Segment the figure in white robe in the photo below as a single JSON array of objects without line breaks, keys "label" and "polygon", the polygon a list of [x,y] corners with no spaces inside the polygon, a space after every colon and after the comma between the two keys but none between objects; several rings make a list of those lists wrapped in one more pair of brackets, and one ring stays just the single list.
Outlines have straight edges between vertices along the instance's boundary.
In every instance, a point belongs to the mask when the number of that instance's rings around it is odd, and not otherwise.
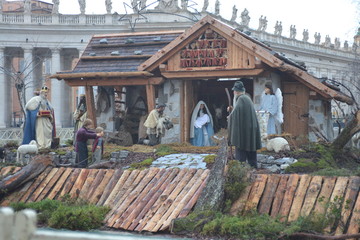
[{"label": "figure in white robe", "polygon": [[269,113],[267,127],[267,134],[276,134],[275,119],[275,117],[278,112],[278,102],[277,98],[273,92],[271,83],[266,83],[265,86],[265,90],[261,100],[261,105],[259,110],[262,111]]},{"label": "figure in white robe", "polygon": [[197,105],[196,105],[192,114],[190,129],[190,141],[192,145],[197,146],[211,146],[215,145],[211,137],[214,135],[213,124],[213,120],[209,110],[207,106],[204,101],[199,101]]}]

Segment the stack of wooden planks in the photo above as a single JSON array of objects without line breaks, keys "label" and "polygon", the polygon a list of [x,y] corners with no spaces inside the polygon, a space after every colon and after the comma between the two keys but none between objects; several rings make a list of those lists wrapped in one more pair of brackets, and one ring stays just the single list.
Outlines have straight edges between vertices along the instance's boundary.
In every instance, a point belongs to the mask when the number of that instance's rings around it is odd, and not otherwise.
[{"label": "stack of wooden planks", "polygon": [[[109,206],[111,209],[106,218],[106,226],[119,229],[155,232],[165,230],[169,227],[172,219],[186,216],[191,210],[195,204],[205,184],[210,170],[194,169],[168,169],[152,168],[144,170],[134,170],[92,169],[66,168],[54,168],[48,167],[44,172],[35,179],[22,186],[18,191],[10,195],[0,203],[3,206],[7,206],[12,202],[29,202],[40,201],[44,199],[59,199],[68,193],[73,198],[77,198],[84,199],[94,204],[104,206]],[[10,171],[1,169],[1,173],[6,173]]]},{"label": "stack of wooden planks", "polygon": [[[324,213],[327,211],[326,207],[328,203],[337,204],[343,203],[341,210],[341,220],[345,226],[338,226],[336,230],[336,234],[352,234],[359,233],[360,209],[360,195],[359,197],[360,177],[328,177],[304,175],[293,174],[289,175],[280,175],[274,174],[268,175],[264,174],[256,175],[255,181],[250,185],[246,189],[237,201],[233,205],[231,209],[231,214],[235,215],[240,213],[241,214],[249,210],[256,209],[259,213],[268,214],[274,217],[281,217],[282,220],[294,221],[300,216],[308,216],[311,212],[320,213]],[[329,229],[333,226],[328,226]]]}]

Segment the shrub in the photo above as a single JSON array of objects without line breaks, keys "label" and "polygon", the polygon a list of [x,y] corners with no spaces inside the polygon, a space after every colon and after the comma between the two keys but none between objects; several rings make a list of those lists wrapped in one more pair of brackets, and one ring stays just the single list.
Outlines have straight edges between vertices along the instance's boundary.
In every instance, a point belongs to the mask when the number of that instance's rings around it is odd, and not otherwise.
[{"label": "shrub", "polygon": [[149,158],[142,161],[143,162],[132,163],[130,166],[130,168],[135,169],[141,169],[151,166],[152,162],[153,162],[153,158]]}]

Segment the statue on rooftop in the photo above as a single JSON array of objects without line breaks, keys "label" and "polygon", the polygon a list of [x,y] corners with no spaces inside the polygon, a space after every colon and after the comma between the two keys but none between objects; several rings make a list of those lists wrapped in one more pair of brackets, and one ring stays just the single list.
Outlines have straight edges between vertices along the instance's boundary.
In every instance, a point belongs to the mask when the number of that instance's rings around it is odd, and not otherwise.
[{"label": "statue on rooftop", "polygon": [[339,38],[335,38],[335,46],[334,44],[335,49],[340,49],[340,44],[341,46],[340,39]]},{"label": "statue on rooftop", "polygon": [[278,36],[281,36],[282,32],[282,22],[277,21],[275,27],[274,27],[275,29],[274,34]]},{"label": "statue on rooftop", "polygon": [[78,0],[78,1],[80,8],[80,12],[82,15],[85,14],[86,4],[86,0]]},{"label": "statue on rooftop", "polygon": [[303,41],[306,42],[308,41],[309,37],[308,29],[304,29],[303,32]]},{"label": "statue on rooftop", "polygon": [[215,15],[220,15],[220,4],[219,0],[216,0],[215,5]]},{"label": "statue on rooftop", "polygon": [[185,10],[183,11],[187,10],[188,0],[181,0],[181,6],[182,10]]},{"label": "statue on rooftop", "polygon": [[58,14],[59,12],[59,2],[61,1],[57,0],[52,0],[53,4],[52,13],[54,14]]},{"label": "statue on rooftop", "polygon": [[207,9],[209,4],[209,0],[204,0],[202,11],[202,12],[206,12]]},{"label": "statue on rooftop", "polygon": [[245,27],[249,27],[250,18],[248,10],[245,8],[241,14],[241,25]]},{"label": "statue on rooftop", "polygon": [[296,26],[295,25],[291,25],[290,28],[290,37],[291,39],[295,39],[296,35]]},{"label": "statue on rooftop", "polygon": [[319,45],[321,40],[321,36],[320,33],[315,32],[314,36],[315,40],[315,42],[314,43],[318,45]]},{"label": "statue on rooftop", "polygon": [[344,50],[347,51],[349,47],[348,41],[346,40],[345,39],[344,46]]},{"label": "statue on rooftop", "polygon": [[105,2],[106,10],[107,14],[111,14],[112,8],[112,1],[110,0],[105,0]]},{"label": "statue on rooftop", "polygon": [[24,3],[24,13],[31,13],[31,0],[25,0]]},{"label": "statue on rooftop", "polygon": [[258,31],[266,32],[265,31],[267,27],[267,24],[268,20],[266,19],[266,15],[264,18],[263,15],[261,15],[261,17],[259,19],[259,24]]},{"label": "statue on rooftop", "polygon": [[326,34],[324,46],[326,47],[330,47],[331,45],[331,40],[328,34],[327,36]]},{"label": "statue on rooftop", "polygon": [[178,6],[178,0],[160,0],[158,6],[155,7],[156,10],[160,10],[160,11],[173,13],[178,11],[181,9]]},{"label": "statue on rooftop", "polygon": [[232,16],[230,21],[233,22],[236,20],[237,16],[237,14],[238,10],[235,5],[233,7]]}]

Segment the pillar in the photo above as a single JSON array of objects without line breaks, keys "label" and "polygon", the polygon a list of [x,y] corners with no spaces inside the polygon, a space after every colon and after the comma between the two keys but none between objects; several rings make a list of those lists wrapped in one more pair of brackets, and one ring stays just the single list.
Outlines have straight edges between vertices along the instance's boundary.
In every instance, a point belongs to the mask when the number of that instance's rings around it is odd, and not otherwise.
[{"label": "pillar", "polygon": [[33,73],[34,68],[33,57],[33,49],[31,48],[25,48],[24,51],[24,66],[23,75],[25,86],[25,92],[26,102],[32,97],[34,96],[34,92]]},{"label": "pillar", "polygon": [[[57,128],[62,127],[62,115],[63,111],[62,106],[62,81],[56,79],[52,79],[51,82],[51,90],[50,88],[51,94],[51,103],[54,109],[55,115],[55,120],[56,126]],[[57,72],[61,71],[61,66],[60,49],[52,49],[51,69],[51,73],[54,74]]]},{"label": "pillar", "polygon": [[[8,124],[8,122],[7,124],[9,112],[11,115],[11,112],[8,106],[9,106],[10,101],[9,100],[8,94],[11,92],[8,88],[8,82],[5,74],[4,71],[0,71],[0,102],[3,104],[0,104],[0,128],[6,128]],[[0,48],[0,69],[4,69],[5,67],[5,61],[4,48]]]}]

